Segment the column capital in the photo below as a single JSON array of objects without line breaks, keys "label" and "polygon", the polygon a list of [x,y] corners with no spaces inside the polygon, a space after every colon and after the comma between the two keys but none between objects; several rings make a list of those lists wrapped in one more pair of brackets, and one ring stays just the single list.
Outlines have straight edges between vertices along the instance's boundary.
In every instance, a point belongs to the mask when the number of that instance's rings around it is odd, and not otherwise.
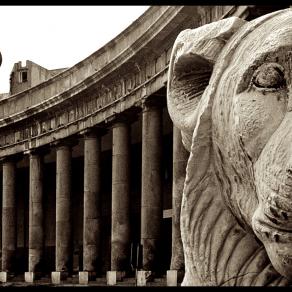
[{"label": "column capital", "polygon": [[132,113],[128,112],[122,112],[124,113],[115,114],[110,117],[106,119],[105,123],[108,124],[109,128],[113,128],[114,127],[119,123],[124,123],[130,125],[137,119],[136,115]]},{"label": "column capital", "polygon": [[159,108],[163,108],[165,105],[165,100],[159,96],[155,95],[148,97],[146,97],[141,99],[141,104],[140,106],[143,112],[146,111],[153,109]]},{"label": "column capital", "polygon": [[107,132],[108,130],[106,128],[98,127],[91,127],[93,128],[88,128],[83,130],[79,132],[79,136],[80,136],[84,139],[91,138],[100,137],[104,136]]},{"label": "column capital", "polygon": [[0,158],[0,164],[6,163],[7,162],[11,162],[16,163],[23,158],[23,153],[18,153],[16,154],[3,157]]},{"label": "column capital", "polygon": [[57,148],[65,146],[68,147],[72,148],[73,147],[78,144],[78,139],[76,138],[75,140],[71,139],[63,139],[57,140],[53,142],[50,143],[50,146],[53,147]]},{"label": "column capital", "polygon": [[31,156],[38,155],[43,156],[49,153],[51,151],[47,148],[32,148],[25,150],[23,153],[24,155],[28,155],[29,157]]}]

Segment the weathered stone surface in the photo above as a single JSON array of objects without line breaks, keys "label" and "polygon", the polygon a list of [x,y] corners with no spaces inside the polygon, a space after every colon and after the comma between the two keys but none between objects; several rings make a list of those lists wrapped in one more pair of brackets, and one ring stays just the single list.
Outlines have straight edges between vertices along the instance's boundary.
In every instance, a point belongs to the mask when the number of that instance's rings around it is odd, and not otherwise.
[{"label": "weathered stone surface", "polygon": [[[195,30],[187,30],[180,34],[174,46],[171,59],[168,89],[168,109],[174,123],[182,132],[184,145],[191,153],[188,161],[181,208],[181,232],[184,250],[186,273],[182,285],[289,285],[292,279],[291,196],[291,107],[291,89],[292,9],[287,9],[272,13],[246,23],[236,18],[231,18],[207,25]],[[205,79],[203,84],[199,80],[205,71]],[[210,51],[212,45],[216,50]]]},{"label": "weathered stone surface", "polygon": [[171,262],[170,266],[171,270],[177,270],[184,271],[184,258],[183,247],[181,238],[180,225],[180,218],[182,197],[183,191],[184,181],[186,173],[185,171],[189,154],[187,150],[183,147],[181,135],[179,128],[173,127],[173,169],[172,192],[172,207],[173,211],[172,222],[172,249]]},{"label": "weathered stone surface", "polygon": [[244,20],[234,17],[230,18],[208,24],[193,30],[189,29],[181,32],[177,38],[173,47],[169,71],[168,90],[168,97],[167,101],[168,109],[171,118],[175,120],[176,127],[183,131],[183,142],[187,149],[190,150],[192,134],[198,117],[198,105],[211,77],[213,66],[226,42],[229,38],[238,28],[244,24]]}]

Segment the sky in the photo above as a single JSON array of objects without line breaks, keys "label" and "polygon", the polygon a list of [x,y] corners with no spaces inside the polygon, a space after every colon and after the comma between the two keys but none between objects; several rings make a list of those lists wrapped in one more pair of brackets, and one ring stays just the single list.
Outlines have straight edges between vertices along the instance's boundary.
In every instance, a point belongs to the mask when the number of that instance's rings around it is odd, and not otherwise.
[{"label": "sky", "polygon": [[22,60],[24,65],[26,60],[32,61],[48,69],[54,69],[70,67],[87,57],[100,48],[116,36],[126,28],[149,8],[149,6],[0,6],[0,51],[2,55],[2,64],[0,68],[0,93],[9,92],[9,77],[14,64]]}]

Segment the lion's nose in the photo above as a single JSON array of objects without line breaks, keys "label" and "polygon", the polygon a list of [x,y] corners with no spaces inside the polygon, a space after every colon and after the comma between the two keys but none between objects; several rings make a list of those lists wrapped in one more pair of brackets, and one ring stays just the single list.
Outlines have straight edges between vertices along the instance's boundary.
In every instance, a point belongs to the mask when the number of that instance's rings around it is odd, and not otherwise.
[{"label": "lion's nose", "polygon": [[[276,217],[276,220],[280,219],[281,220],[287,221],[288,220],[288,216],[287,212],[283,211],[281,211],[272,206],[270,206],[269,209],[270,212],[275,219]],[[277,220],[276,222],[278,222]]]},{"label": "lion's nose", "polygon": [[[288,219],[292,217],[290,215],[288,218],[287,212],[277,209],[273,206],[267,206],[263,207],[263,204],[260,204],[254,215],[252,219],[252,224],[254,231],[259,239],[263,241],[279,242],[284,243],[292,243],[292,222]],[[292,251],[292,245],[291,247],[291,253]]]}]

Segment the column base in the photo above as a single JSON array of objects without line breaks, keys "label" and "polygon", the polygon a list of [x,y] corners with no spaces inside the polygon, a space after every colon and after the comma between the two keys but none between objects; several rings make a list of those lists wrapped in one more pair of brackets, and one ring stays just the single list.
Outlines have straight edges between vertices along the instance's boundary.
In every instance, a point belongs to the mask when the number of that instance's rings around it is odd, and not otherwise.
[{"label": "column base", "polygon": [[122,280],[125,276],[125,272],[123,271],[107,271],[106,277],[107,283],[107,285],[116,285],[117,283],[117,281],[122,281]]},{"label": "column base", "polygon": [[79,256],[78,254],[74,254],[73,257],[73,270],[74,272],[78,272],[79,270]]},{"label": "column base", "polygon": [[59,284],[62,282],[60,281],[66,280],[69,275],[69,273],[67,272],[63,272],[53,271],[55,272],[51,272],[51,280],[53,284]]},{"label": "column base", "polygon": [[181,277],[182,272],[177,270],[167,270],[167,276],[166,274],[167,282],[167,286],[176,286],[178,285],[178,281]]},{"label": "column base", "polygon": [[96,276],[96,272],[81,271],[80,273],[79,271],[79,284],[85,284],[85,285],[89,283],[89,281],[94,280],[95,280]]},{"label": "column base", "polygon": [[2,271],[1,273],[0,271],[0,282],[4,282],[2,283],[9,282],[7,281],[13,277],[13,274],[11,273]]},{"label": "column base", "polygon": [[24,277],[25,282],[32,283],[36,280],[41,278],[41,273],[37,272],[25,272]]},{"label": "column base", "polygon": [[137,271],[136,278],[137,286],[146,286],[147,284],[148,283],[153,281],[153,272],[151,271],[147,271],[141,270],[143,271]]}]

